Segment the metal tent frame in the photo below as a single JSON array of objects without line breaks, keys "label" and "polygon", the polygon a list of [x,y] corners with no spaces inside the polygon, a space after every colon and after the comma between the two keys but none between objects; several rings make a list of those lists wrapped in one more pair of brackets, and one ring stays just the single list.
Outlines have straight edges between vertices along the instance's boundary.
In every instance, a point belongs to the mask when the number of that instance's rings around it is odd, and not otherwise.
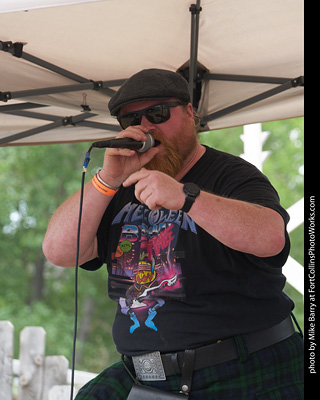
[{"label": "metal tent frame", "polygon": [[[278,86],[210,114],[201,116],[201,130],[205,130],[208,122],[239,110],[288,90],[300,86],[304,86],[304,76],[289,78],[209,73],[198,61],[199,20],[202,9],[199,0],[194,4],[190,5],[191,21],[190,57],[189,63],[181,67],[178,71],[188,80],[190,93],[194,109],[197,110],[201,95],[202,87],[205,81],[222,81],[272,84]],[[10,91],[0,92],[0,101],[5,103],[14,99],[24,99],[35,96],[90,90],[98,91],[102,94],[111,97],[115,92],[114,87],[120,86],[127,78],[107,81],[93,81],[34,56],[24,51],[24,42],[0,41],[0,51],[9,53],[14,57],[19,58],[77,82],[72,85],[39,88],[34,90]],[[0,105],[0,113],[4,113],[19,116],[50,121],[50,123],[5,137],[0,140],[0,146],[7,145],[12,142],[30,136],[60,127],[70,125],[102,129],[117,132],[121,129],[112,124],[89,121],[93,117],[98,115],[90,110],[84,99],[82,106],[82,113],[76,115],[63,117],[31,111],[41,107],[47,107],[43,104],[26,102],[13,105]]]}]

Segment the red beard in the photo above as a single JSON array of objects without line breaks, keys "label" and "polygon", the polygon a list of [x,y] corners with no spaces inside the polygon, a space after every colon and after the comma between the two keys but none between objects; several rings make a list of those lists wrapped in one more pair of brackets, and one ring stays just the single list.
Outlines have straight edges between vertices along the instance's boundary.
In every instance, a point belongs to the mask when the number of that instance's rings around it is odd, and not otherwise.
[{"label": "red beard", "polygon": [[157,170],[166,174],[172,177],[176,176],[182,168],[184,163],[188,157],[196,147],[197,141],[196,131],[194,125],[190,126],[186,123],[176,134],[173,141],[168,140],[155,129],[150,132],[154,138],[160,141],[163,148],[149,163],[145,165],[145,168],[151,170]]}]

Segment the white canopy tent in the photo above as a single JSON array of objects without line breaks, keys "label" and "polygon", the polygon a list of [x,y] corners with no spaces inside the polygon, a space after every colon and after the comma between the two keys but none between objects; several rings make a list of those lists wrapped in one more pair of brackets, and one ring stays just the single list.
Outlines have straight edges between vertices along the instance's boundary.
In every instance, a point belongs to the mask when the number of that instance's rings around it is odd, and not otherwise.
[{"label": "white canopy tent", "polygon": [[154,67],[180,71],[189,82],[194,104],[203,121],[203,130],[219,128],[303,116],[303,0],[160,0],[107,0],[103,1],[57,0],[7,0],[0,3],[0,146],[90,141],[114,137],[119,129],[116,120],[110,116],[107,106],[110,97],[123,81],[141,69]]}]

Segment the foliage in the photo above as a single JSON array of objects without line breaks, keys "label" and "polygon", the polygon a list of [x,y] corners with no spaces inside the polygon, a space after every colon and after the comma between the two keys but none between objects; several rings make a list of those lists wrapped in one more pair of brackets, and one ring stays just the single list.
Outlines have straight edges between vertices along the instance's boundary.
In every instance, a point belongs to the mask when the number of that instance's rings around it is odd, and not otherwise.
[{"label": "foliage", "polygon": [[[45,258],[40,247],[50,218],[60,204],[80,187],[83,160],[89,145],[86,143],[57,145],[0,148],[1,163],[0,168],[0,274],[0,320],[10,320],[15,327],[15,358],[18,358],[18,337],[23,326],[42,325],[47,333],[47,355],[63,354],[71,361],[74,312],[74,268],[61,268],[51,265]],[[107,276],[105,267],[94,273],[79,270],[79,323],[76,368],[97,372],[118,358],[112,340],[111,332],[115,305],[107,296]],[[303,196],[303,118],[294,119],[263,124],[263,130],[270,130],[271,134],[264,146],[264,150],[271,150],[272,154],[264,165],[264,171],[278,191],[283,205],[287,208]],[[244,145],[241,140],[242,128],[238,127],[201,134],[200,139],[203,143],[240,156]],[[303,226],[291,233],[292,247],[292,256],[303,264]],[[103,151],[93,150],[86,179],[90,179],[102,163]],[[286,289],[296,302],[299,322],[303,323],[303,304],[301,295],[288,286]],[[92,313],[87,310],[93,309]]]}]

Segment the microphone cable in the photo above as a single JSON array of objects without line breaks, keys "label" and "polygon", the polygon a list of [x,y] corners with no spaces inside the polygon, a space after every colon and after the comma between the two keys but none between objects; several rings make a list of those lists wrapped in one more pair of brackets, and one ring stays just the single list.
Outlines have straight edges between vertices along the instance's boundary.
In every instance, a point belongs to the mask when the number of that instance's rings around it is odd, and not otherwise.
[{"label": "microphone cable", "polygon": [[[90,159],[90,155],[92,148],[103,148],[107,146],[102,146],[103,142],[94,142],[90,147],[86,153],[85,158],[83,165],[83,169],[81,183],[80,198],[79,211],[77,231],[76,248],[75,272],[74,291],[74,324],[73,337],[72,356],[71,377],[71,381],[70,400],[73,400],[74,382],[75,367],[76,345],[77,335],[78,313],[78,280],[79,258],[80,236],[81,221],[82,217],[83,199],[85,179],[85,176]],[[148,133],[147,140],[147,147],[142,144],[142,148],[136,151],[145,152],[155,145],[161,144],[160,142],[154,140],[152,136]],[[119,143],[119,139],[117,139],[116,143]],[[112,141],[109,140],[108,143]]]},{"label": "microphone cable", "polygon": [[74,289],[74,324],[73,337],[72,356],[71,377],[71,381],[70,400],[73,400],[74,382],[75,365],[76,345],[77,334],[78,312],[78,279],[79,259],[80,237],[80,232],[82,215],[83,201],[84,188],[85,180],[85,176],[90,159],[90,153],[93,147],[92,145],[87,152],[84,160],[82,176],[81,183],[80,198],[79,211],[77,231],[76,248],[75,272]]}]

